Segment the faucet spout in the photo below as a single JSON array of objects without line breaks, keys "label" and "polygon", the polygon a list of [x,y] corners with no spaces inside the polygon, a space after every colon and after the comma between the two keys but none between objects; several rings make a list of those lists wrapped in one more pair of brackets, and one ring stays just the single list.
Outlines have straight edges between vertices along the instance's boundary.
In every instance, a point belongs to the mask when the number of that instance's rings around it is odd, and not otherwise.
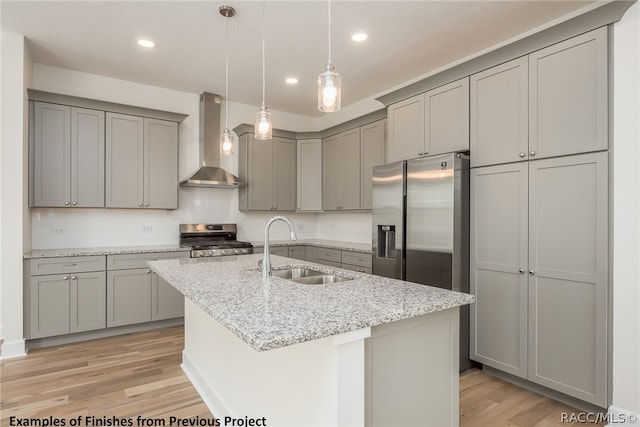
[{"label": "faucet spout", "polygon": [[297,240],[297,237],[293,223],[287,217],[283,216],[275,216],[270,218],[265,225],[264,234],[264,249],[262,263],[262,275],[264,284],[268,281],[271,275],[271,265],[269,245],[269,235],[270,227],[274,222],[278,221],[282,221],[286,223],[289,227],[290,235],[290,239],[293,241]]}]

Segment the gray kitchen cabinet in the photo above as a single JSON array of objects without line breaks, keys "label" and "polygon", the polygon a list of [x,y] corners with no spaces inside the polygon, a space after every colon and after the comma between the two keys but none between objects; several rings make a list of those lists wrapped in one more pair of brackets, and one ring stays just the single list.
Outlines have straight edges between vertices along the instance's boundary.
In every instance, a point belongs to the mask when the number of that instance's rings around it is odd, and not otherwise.
[{"label": "gray kitchen cabinet", "polygon": [[529,267],[529,380],[599,406],[606,407],[607,369],[607,311],[608,209],[608,153],[601,152],[529,162]]},{"label": "gray kitchen cabinet", "polygon": [[337,249],[329,248],[317,248],[317,263],[337,267],[341,267],[342,263],[342,259],[341,250]]},{"label": "gray kitchen cabinet", "polygon": [[151,269],[132,269],[107,271],[107,327],[113,327],[120,326],[151,321]]},{"label": "gray kitchen cabinet", "polygon": [[177,164],[178,138],[177,123],[167,121],[113,113],[106,113],[106,206],[114,208],[142,208],[177,209],[177,189],[178,185]]},{"label": "gray kitchen cabinet", "polygon": [[25,303],[26,311],[25,337],[29,339],[41,338],[105,328],[105,289],[106,285],[104,267],[105,263],[104,256],[88,256],[86,257],[71,257],[38,259],[28,260],[25,265],[25,274],[29,275],[26,281]]},{"label": "gray kitchen cabinet", "polygon": [[360,151],[361,165],[361,170],[360,209],[364,210],[368,210],[372,209],[372,170],[374,166],[384,164],[385,162],[385,147],[386,125],[386,119],[365,125],[360,128],[361,138],[361,147]]},{"label": "gray kitchen cabinet", "polygon": [[138,323],[179,317],[183,316],[184,296],[155,273],[147,266],[146,262],[155,260],[189,258],[189,252],[159,252],[157,253],[144,253],[113,255],[107,255],[107,327],[120,326]]},{"label": "gray kitchen cabinet", "polygon": [[307,261],[316,263],[318,262],[317,255],[317,249],[319,248],[312,246],[307,246],[306,251],[306,259]]},{"label": "gray kitchen cabinet", "polygon": [[239,208],[243,211],[259,211],[263,210],[296,211],[296,141],[288,138],[274,137],[270,140],[262,141],[256,140],[253,133],[246,133],[240,136],[240,147],[239,151],[240,163],[239,174],[241,179],[246,180],[247,186],[240,188],[239,197]]},{"label": "gray kitchen cabinet", "polygon": [[306,254],[307,248],[307,246],[289,246],[288,251],[288,257],[290,258],[302,260],[306,260],[307,258]]},{"label": "gray kitchen cabinet", "polygon": [[608,153],[600,152],[472,169],[471,216],[471,291],[477,298],[471,309],[471,358],[485,364],[601,407],[607,406],[607,311],[608,207]]},{"label": "gray kitchen cabinet", "polygon": [[347,269],[355,271],[368,273],[371,274],[372,272],[372,255],[364,253],[356,252],[352,251],[342,250],[341,253],[341,268]]},{"label": "gray kitchen cabinet", "polygon": [[529,55],[529,98],[530,104],[529,127],[529,155],[536,158],[549,157],[608,149],[608,77],[607,26],[556,44],[535,52]]},{"label": "gray kitchen cabinet", "polygon": [[388,107],[389,131],[388,136],[387,159],[391,162],[400,161],[430,155],[469,150],[469,77],[455,81],[391,105]]},{"label": "gray kitchen cabinet", "polygon": [[286,246],[270,246],[269,250],[271,255],[283,256],[284,257],[289,257],[289,248]]},{"label": "gray kitchen cabinet", "polygon": [[470,116],[470,159],[472,167],[513,162],[528,159],[528,114],[529,110],[528,97],[528,57],[524,56],[470,76],[470,99],[471,103]]},{"label": "gray kitchen cabinet", "polygon": [[470,335],[471,339],[470,358],[484,364],[523,378],[527,378],[527,277],[526,272],[528,248],[527,238],[528,216],[528,175],[526,162],[471,169],[470,214],[470,290],[477,300],[470,306],[471,326]]},{"label": "gray kitchen cabinet", "polygon": [[41,102],[32,102],[30,106],[31,126],[31,188],[30,205],[35,206],[62,207],[104,207],[105,202],[104,197],[104,112],[100,111]]},{"label": "gray kitchen cabinet", "polygon": [[324,139],[322,148],[323,156],[322,162],[323,178],[322,198],[323,210],[328,211],[355,210],[360,209],[361,171],[360,146],[360,128],[358,127]]},{"label": "gray kitchen cabinet", "polygon": [[311,139],[307,140],[297,140],[297,211],[322,211],[322,143],[321,139]]}]

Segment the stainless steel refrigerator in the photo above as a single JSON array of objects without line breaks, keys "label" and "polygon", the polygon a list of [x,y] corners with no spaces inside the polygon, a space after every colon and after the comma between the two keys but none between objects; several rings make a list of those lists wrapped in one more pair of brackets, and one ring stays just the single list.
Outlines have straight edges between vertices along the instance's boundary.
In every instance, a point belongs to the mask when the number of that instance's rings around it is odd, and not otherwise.
[{"label": "stainless steel refrigerator", "polygon": [[[453,153],[376,166],[373,170],[373,234],[372,238],[373,260],[373,274],[469,293],[469,158],[463,154]],[[468,305],[460,309],[460,370],[469,368],[469,316]]]}]

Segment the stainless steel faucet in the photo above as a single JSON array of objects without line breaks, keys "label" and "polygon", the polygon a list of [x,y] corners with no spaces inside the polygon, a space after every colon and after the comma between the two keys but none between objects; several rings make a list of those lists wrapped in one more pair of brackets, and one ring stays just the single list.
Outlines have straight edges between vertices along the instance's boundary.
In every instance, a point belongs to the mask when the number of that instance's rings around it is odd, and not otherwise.
[{"label": "stainless steel faucet", "polygon": [[263,282],[267,282],[271,274],[271,266],[269,246],[269,232],[271,224],[279,220],[280,220],[288,224],[290,232],[290,237],[292,241],[298,240],[295,232],[293,223],[285,216],[275,216],[269,219],[265,225],[264,234],[264,250],[262,262],[262,272]]}]

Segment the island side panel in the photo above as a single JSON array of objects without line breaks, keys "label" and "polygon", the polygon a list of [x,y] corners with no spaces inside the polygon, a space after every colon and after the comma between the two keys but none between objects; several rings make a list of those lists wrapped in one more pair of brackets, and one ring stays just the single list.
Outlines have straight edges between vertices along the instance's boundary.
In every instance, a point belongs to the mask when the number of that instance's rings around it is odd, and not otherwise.
[{"label": "island side panel", "polygon": [[220,324],[189,299],[185,299],[185,348],[183,354],[183,368],[214,416],[221,418],[228,416],[239,418],[259,418],[266,417],[268,426],[290,426],[337,425],[337,357],[333,337],[329,337],[265,352],[256,351]]},{"label": "island side panel", "polygon": [[366,393],[366,425],[371,427],[396,425],[409,426],[459,426],[459,307],[451,309],[388,324],[374,327],[366,345],[367,388]]}]

